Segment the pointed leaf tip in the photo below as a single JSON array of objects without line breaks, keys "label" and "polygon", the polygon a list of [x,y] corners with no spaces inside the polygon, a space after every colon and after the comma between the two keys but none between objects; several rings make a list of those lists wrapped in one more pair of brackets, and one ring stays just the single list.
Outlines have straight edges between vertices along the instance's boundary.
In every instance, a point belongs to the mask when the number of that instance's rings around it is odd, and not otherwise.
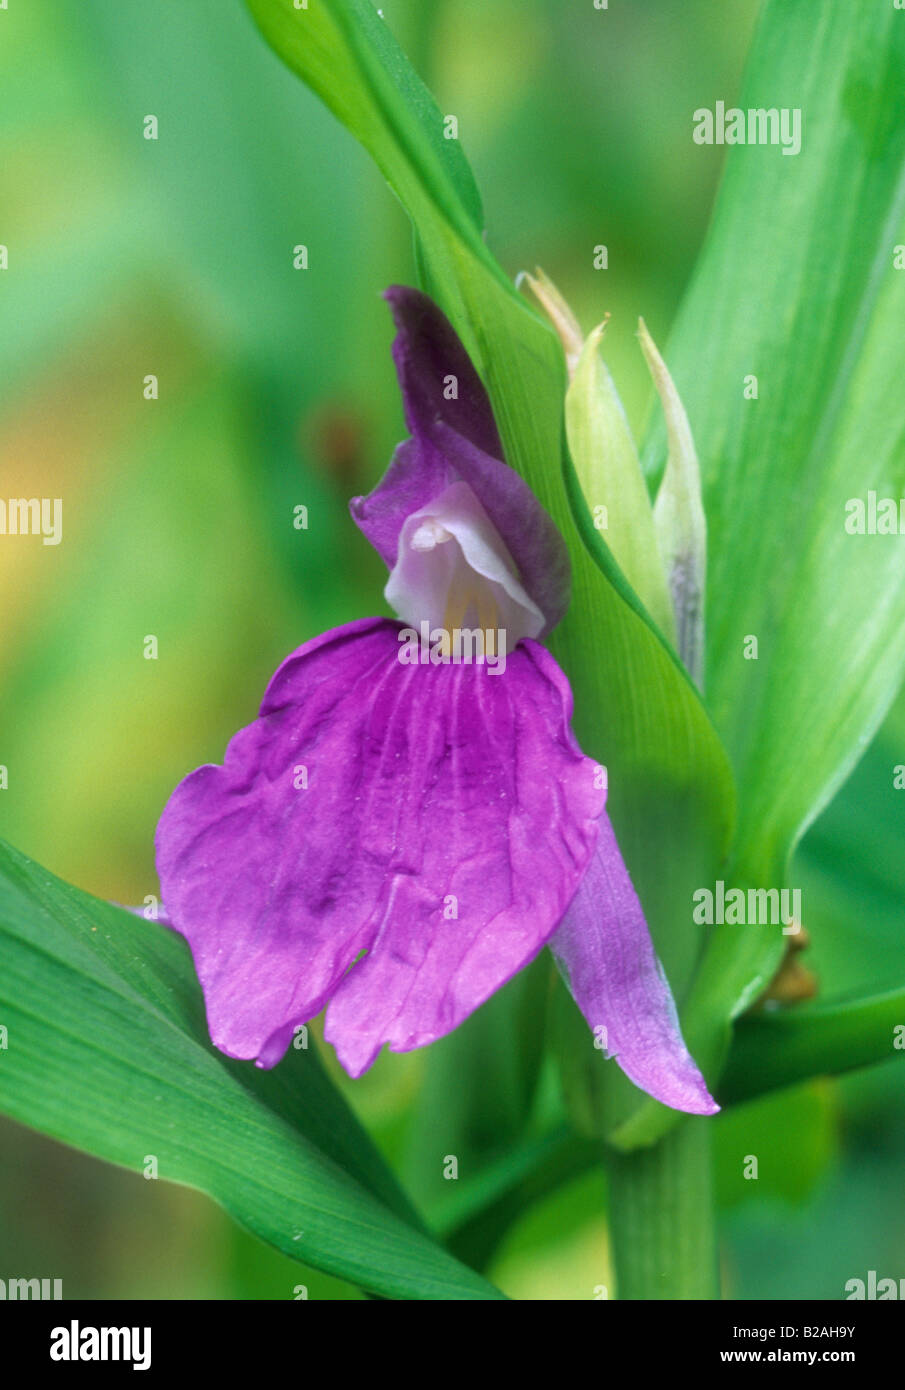
[{"label": "pointed leaf tip", "polygon": [[653,511],[657,542],[667,576],[675,617],[679,653],[697,686],[703,689],[704,669],[704,614],[706,579],[706,520],[702,500],[699,464],[687,415],[673,381],[643,319],[639,318],[639,339],[664,412],[668,441],[668,459]]},{"label": "pointed leaf tip", "polygon": [[574,376],[583,347],[584,336],[577,318],[569,305],[554,283],[540,267],[536,267],[534,275],[523,271],[518,278],[517,286],[526,283],[547,314],[562,343],[570,382]]},{"label": "pointed leaf tip", "polygon": [[586,338],[566,399],[566,423],[568,443],[578,480],[596,527],[624,576],[668,641],[675,641],[672,604],[655,534],[652,506],[633,436],[617,389],[598,349],[609,320],[609,315]]}]

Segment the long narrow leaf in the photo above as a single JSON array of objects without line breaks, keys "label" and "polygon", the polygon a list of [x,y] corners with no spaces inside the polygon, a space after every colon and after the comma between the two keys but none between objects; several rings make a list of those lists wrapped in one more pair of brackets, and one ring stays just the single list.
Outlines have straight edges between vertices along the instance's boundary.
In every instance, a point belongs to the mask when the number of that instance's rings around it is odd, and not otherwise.
[{"label": "long narrow leaf", "polygon": [[186,945],[176,935],[66,885],[0,842],[0,1015],[6,1046],[0,1050],[0,1111],[67,1143],[139,1172],[156,1165],[155,1176],[205,1190],[249,1230],[287,1254],[387,1297],[422,1299],[494,1299],[501,1294],[428,1238],[365,1134],[326,1077],[313,1047],[294,1049],[275,1071],[264,1073],[247,1063],[230,1062],[208,1042],[200,996]]}]

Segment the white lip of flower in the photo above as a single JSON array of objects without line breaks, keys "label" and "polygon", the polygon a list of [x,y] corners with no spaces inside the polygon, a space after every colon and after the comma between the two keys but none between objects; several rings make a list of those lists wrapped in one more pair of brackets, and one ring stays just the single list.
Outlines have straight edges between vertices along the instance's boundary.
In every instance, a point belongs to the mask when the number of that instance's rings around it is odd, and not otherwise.
[{"label": "white lip of flower", "polygon": [[505,644],[510,652],[521,638],[536,638],[546,625],[544,615],[524,589],[506,545],[470,486],[458,481],[405,520],[400,532],[396,562],[384,590],[386,599],[401,619],[419,629],[424,622],[432,629],[443,629],[449,633],[470,627],[505,633]]},{"label": "white lip of flower", "polygon": [[434,549],[438,544],[442,544],[452,539],[452,533],[431,517],[419,524],[410,539],[409,544],[414,551],[426,552]]}]

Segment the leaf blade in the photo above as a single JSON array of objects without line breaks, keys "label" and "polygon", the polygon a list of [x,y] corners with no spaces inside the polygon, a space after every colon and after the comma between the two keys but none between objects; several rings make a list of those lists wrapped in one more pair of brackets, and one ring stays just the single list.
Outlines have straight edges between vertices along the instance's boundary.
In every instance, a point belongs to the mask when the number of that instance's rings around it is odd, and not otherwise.
[{"label": "leaf blade", "polygon": [[0,842],[0,1014],[8,1031],[8,1046],[0,1054],[0,1108],[12,1117],[106,1160],[139,1170],[153,1154],[162,1177],[204,1190],[246,1227],[290,1256],[392,1298],[499,1298],[500,1294],[427,1237],[367,1138],[328,1081],[312,1049],[292,1051],[282,1066],[269,1074],[217,1054],[207,1040],[200,997],[185,944],[172,933],[68,886]]},{"label": "leaf blade", "polygon": [[[771,147],[732,148],[708,238],[670,343],[669,362],[695,433],[708,519],[708,702],[733,762],[739,786],[739,844],[725,877],[735,885],[780,886],[797,840],[853,769],[898,689],[905,666],[905,546],[875,544],[893,538],[845,536],[845,500],[874,486],[905,496],[905,422],[900,385],[905,368],[905,275],[894,270],[893,243],[905,241],[905,98],[897,75],[905,61],[905,30],[890,6],[857,13],[844,7],[767,0],[739,103],[744,108],[796,106],[805,113],[804,148],[794,159]],[[687,1041],[709,1077],[715,1078],[727,1055],[731,1024],[768,983],[783,954],[780,933],[759,927],[734,940],[714,932],[682,1014]],[[652,1141],[669,1124],[668,1117],[642,1101],[619,1142]],[[662,425],[656,422],[642,456],[649,474],[656,475],[666,451]],[[758,660],[743,660],[743,642],[759,637]],[[758,399],[745,399],[742,389],[750,375],[758,378]]]}]

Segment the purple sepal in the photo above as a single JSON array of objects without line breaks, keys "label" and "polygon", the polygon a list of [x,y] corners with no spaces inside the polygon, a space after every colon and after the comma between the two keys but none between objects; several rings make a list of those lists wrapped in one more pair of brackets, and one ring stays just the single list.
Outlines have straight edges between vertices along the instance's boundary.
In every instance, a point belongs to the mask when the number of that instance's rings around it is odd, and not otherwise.
[{"label": "purple sepal", "polygon": [[[400,530],[407,516],[426,505],[455,481],[468,483],[507,546],[523,586],[545,616],[544,635],[560,621],[569,603],[570,567],[567,548],[554,523],[521,477],[503,461],[502,449],[487,394],[452,326],[433,302],[418,290],[395,286],[385,292],[398,328],[392,351],[403,396],[405,417],[413,438],[399,445],[382,480],[369,495],[352,499],[350,508],[353,519],[391,569],[396,562]],[[559,461],[551,458],[550,467],[559,467]]]},{"label": "purple sepal", "polygon": [[682,1039],[674,1000],[649,934],[643,911],[624,863],[606,811],[600,816],[597,846],[584,879],[550,945],[565,980],[588,1025],[604,1043],[606,1051],[637,1086],[670,1107],[696,1114],[710,1115],[719,1111]]}]

